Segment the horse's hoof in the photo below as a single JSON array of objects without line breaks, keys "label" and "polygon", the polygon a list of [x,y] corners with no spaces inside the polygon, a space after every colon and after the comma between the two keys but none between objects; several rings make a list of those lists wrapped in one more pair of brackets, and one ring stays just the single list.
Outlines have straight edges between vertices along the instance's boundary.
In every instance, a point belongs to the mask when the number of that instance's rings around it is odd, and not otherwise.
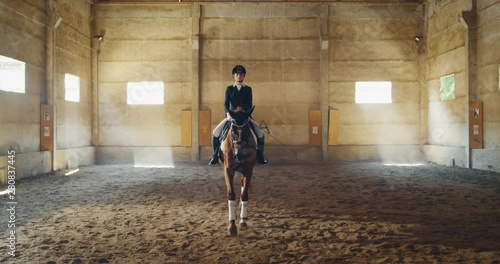
[{"label": "horse's hoof", "polygon": [[237,228],[234,222],[235,221],[231,221],[230,225],[228,227],[228,235],[232,237],[238,236],[237,235]]},{"label": "horse's hoof", "polygon": [[241,222],[239,223],[241,228],[247,228],[248,226],[246,222]]}]

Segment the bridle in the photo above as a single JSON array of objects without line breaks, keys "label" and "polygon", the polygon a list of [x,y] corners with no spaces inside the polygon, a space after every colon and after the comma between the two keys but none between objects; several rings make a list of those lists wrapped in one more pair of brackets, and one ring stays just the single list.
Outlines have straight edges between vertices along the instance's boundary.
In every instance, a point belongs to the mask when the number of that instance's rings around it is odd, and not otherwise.
[{"label": "bridle", "polygon": [[238,140],[235,140],[231,134],[233,157],[238,160],[238,154],[235,147],[236,145],[239,147],[240,155],[246,156],[246,148],[248,144],[246,139],[244,140],[243,141],[242,133],[244,128],[249,125],[250,118],[247,118],[243,124],[239,125],[234,121],[236,120],[231,120],[232,126],[236,128],[238,133]]},{"label": "bridle", "polygon": [[250,119],[251,118],[247,118],[245,122],[241,125],[238,125],[233,118],[233,120],[231,120],[233,126],[235,126],[239,131],[241,130],[249,123]]}]

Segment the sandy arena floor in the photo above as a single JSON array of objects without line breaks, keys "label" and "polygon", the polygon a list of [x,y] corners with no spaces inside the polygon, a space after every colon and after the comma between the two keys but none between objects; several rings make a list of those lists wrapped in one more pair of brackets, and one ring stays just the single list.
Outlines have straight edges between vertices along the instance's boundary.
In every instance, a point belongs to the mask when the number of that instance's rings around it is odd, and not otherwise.
[{"label": "sandy arena floor", "polygon": [[112,165],[85,167],[73,175],[66,176],[61,172],[23,180],[17,183],[16,228],[16,258],[7,255],[8,222],[7,195],[0,196],[1,221],[0,262],[5,263],[500,263],[500,174],[488,172],[445,167],[429,164],[418,167],[387,166],[372,162],[348,162],[330,163],[312,162],[296,164],[281,163],[255,167],[249,206],[249,228],[239,230],[238,237],[227,237],[227,206],[225,186],[221,167],[210,167],[200,163],[181,163],[172,168],[135,168],[131,165]]}]

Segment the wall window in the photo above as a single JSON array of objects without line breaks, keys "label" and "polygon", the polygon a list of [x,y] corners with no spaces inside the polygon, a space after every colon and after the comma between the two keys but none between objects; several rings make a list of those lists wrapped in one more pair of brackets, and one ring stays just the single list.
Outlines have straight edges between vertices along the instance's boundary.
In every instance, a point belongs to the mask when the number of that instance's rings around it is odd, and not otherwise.
[{"label": "wall window", "polygon": [[446,76],[440,78],[440,98],[442,101],[455,99],[455,90],[454,92],[455,86],[455,78],[454,74]]},{"label": "wall window", "polygon": [[66,101],[79,102],[80,100],[80,78],[77,76],[69,74],[65,74],[65,99]]},{"label": "wall window", "polygon": [[0,56],[0,90],[6,91],[8,92],[25,93],[25,62],[19,61],[8,57]]},{"label": "wall window", "polygon": [[392,82],[382,81],[364,82],[356,82],[355,89],[355,102],[358,104],[387,104],[392,103]]},{"label": "wall window", "polygon": [[150,82],[127,82],[127,104],[132,105],[155,105],[164,104],[164,83],[160,81],[154,81]]}]

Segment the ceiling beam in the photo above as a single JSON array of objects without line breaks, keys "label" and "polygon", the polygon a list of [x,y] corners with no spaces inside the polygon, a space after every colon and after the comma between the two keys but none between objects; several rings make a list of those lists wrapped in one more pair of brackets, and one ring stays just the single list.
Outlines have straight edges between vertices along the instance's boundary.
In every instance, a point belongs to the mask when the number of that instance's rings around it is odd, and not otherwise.
[{"label": "ceiling beam", "polygon": [[374,3],[392,3],[396,4],[407,3],[415,3],[419,4],[424,2],[427,0],[97,0],[97,3],[161,3],[184,2],[225,2],[229,3],[240,2],[252,2],[256,3],[261,2],[280,3],[285,2],[291,2],[326,3],[363,3],[367,4]]}]

